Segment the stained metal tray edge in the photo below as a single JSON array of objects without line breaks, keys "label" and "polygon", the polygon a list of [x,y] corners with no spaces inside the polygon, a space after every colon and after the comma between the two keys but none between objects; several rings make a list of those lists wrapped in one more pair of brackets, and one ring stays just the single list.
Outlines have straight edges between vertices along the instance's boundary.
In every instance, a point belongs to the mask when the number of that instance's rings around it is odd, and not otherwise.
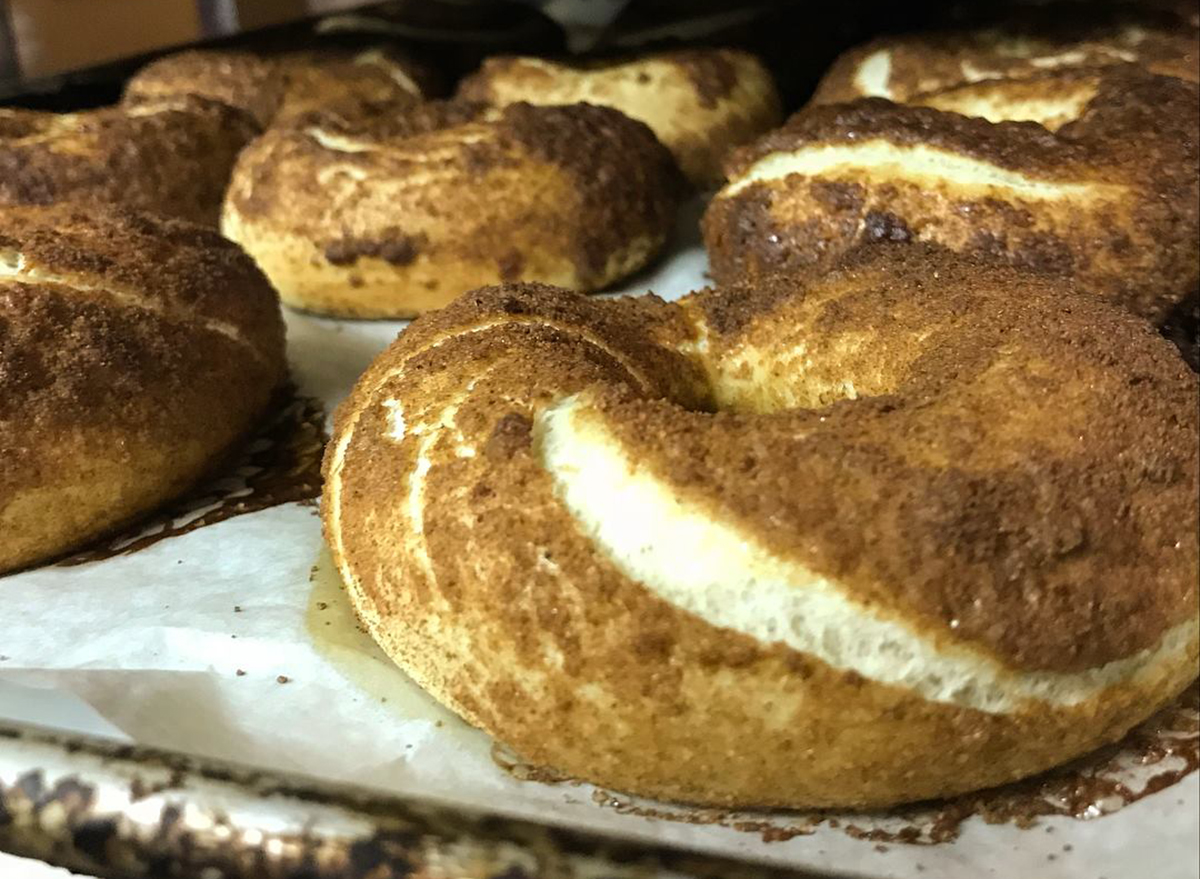
[{"label": "stained metal tray edge", "polygon": [[0,850],[112,879],[158,876],[197,877],[201,879],[444,879],[609,879],[818,879],[816,874],[742,862],[586,832],[293,774],[251,768],[223,761],[3,721],[0,725]]}]

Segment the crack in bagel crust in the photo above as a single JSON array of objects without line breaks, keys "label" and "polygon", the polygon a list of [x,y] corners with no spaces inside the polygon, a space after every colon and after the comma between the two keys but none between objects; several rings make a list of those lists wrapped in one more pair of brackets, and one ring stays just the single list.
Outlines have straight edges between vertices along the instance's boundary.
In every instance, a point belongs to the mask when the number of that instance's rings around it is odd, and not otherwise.
[{"label": "crack in bagel crust", "polygon": [[0,283],[8,280],[27,284],[63,287],[78,293],[95,294],[109,300],[112,304],[152,312],[168,319],[180,320],[209,332],[217,333],[246,348],[251,357],[264,359],[266,355],[253,344],[232,323],[202,317],[187,309],[175,310],[155,296],[127,288],[121,289],[106,283],[103,278],[84,274],[61,274],[30,265],[24,253],[10,250],[0,250]]},{"label": "crack in bagel crust", "polygon": [[946,795],[1032,774],[1117,738],[1194,678],[1197,651],[1197,383],[1170,346],[1137,319],[1053,281],[915,246],[865,253],[826,275],[702,292],[672,305],[652,297],[599,302],[539,284],[477,290],[415,323],[372,365],[339,411],[325,463],[323,526],[359,617],[390,656],[441,701],[530,760],[615,788],[654,796],[730,805],[867,806]]},{"label": "crack in bagel crust", "polygon": [[1200,135],[1200,93],[1196,83],[1152,74],[1130,66],[1087,71],[1068,70],[1013,80],[990,81],[913,97],[906,106],[874,97],[846,104],[812,105],[796,114],[780,129],[737,152],[728,164],[729,182],[710,203],[702,222],[713,275],[722,282],[831,265],[852,248],[884,241],[932,243],[1037,273],[1065,277],[1154,321],[1161,321],[1200,281]]},{"label": "crack in bagel crust", "polygon": [[926,188],[946,188],[952,198],[1012,197],[1036,201],[1076,200],[1083,201],[1119,198],[1123,193],[1123,187],[1040,179],[950,151],[920,144],[896,145],[882,137],[850,144],[813,145],[790,152],[775,152],[761,159],[721,191],[721,198],[731,198],[752,185],[783,180],[793,175],[844,181],[849,184],[865,179],[877,185],[908,183]]},{"label": "crack in bagel crust", "polygon": [[693,507],[622,449],[620,439],[576,396],[544,409],[539,417],[541,455],[558,492],[578,524],[623,573],[671,603],[717,626],[741,631],[765,643],[778,642],[872,681],[907,687],[923,698],[992,713],[1014,712],[1028,699],[1069,707],[1096,697],[1110,686],[1182,654],[1197,637],[1197,622],[1189,620],[1167,631],[1158,646],[1079,674],[1041,672],[1007,673],[990,657],[965,650],[937,649],[900,620],[887,617],[841,593],[836,584],[795,563],[774,556],[749,534],[724,525],[703,507]]},{"label": "crack in bagel crust", "polygon": [[911,103],[969,116],[983,118],[991,122],[1028,121],[1039,123],[1051,131],[1058,131],[1062,126],[1079,119],[1096,96],[1100,82],[1097,76],[1086,74],[1074,81],[1064,77],[1061,81],[1061,88],[1048,95],[1042,81],[1035,78],[1021,82],[986,82],[949,89],[913,98]]}]

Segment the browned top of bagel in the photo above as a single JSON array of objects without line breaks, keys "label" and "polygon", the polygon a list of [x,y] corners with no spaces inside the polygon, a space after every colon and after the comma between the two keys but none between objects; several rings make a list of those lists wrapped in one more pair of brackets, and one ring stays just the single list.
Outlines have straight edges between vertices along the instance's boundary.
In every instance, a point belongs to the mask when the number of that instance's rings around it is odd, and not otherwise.
[{"label": "browned top of bagel", "polygon": [[[397,255],[397,262],[411,261],[417,242],[401,230],[409,213],[453,223],[454,212],[499,218],[467,239],[442,236],[463,256],[504,252],[510,222],[520,223],[524,232],[537,237],[535,221],[528,216],[513,217],[486,192],[472,188],[472,179],[485,180],[490,171],[535,163],[554,168],[573,184],[567,194],[579,216],[587,217],[588,235],[581,237],[575,260],[584,276],[600,275],[611,254],[671,214],[683,184],[671,157],[644,125],[608,108],[582,104],[546,107],[516,104],[498,110],[473,102],[435,101],[403,106],[353,102],[305,114],[266,133],[242,159],[243,175],[229,193],[229,205],[244,218],[284,223],[281,206],[286,205],[286,232],[325,246],[328,257],[353,261],[356,255]],[[365,205],[355,205],[355,224],[397,229],[395,235],[362,239],[327,215],[331,201],[321,189],[306,189],[299,181],[323,169],[354,169],[377,187],[393,187],[397,196],[387,205],[388,216],[364,216]],[[608,186],[622,170],[653,178],[636,187],[628,180]],[[533,192],[542,180],[535,166],[524,184]]]},{"label": "browned top of bagel", "polygon": [[162,57],[143,68],[126,85],[125,102],[135,104],[147,100],[193,95],[220,101],[251,113],[261,126],[345,100],[394,101],[415,100],[438,89],[434,72],[397,49],[380,47],[364,50],[326,48],[264,53],[242,50],[190,50]]},{"label": "browned top of bagel", "polygon": [[1023,78],[1054,70],[1134,63],[1152,72],[1200,81],[1200,35],[1194,23],[1170,12],[1097,7],[1083,13],[1077,3],[1051,3],[1042,9],[1032,8],[989,27],[937,31],[879,38],[842,55],[825,75],[813,99],[819,103],[838,102],[874,96],[905,102],[919,95],[982,80]]},{"label": "browned top of bagel", "polygon": [[245,113],[213,101],[196,98],[181,98],[169,101],[148,102],[138,107],[113,107],[68,114],[9,109],[0,110],[0,205],[45,205],[69,200],[120,204],[134,209],[215,225],[229,172],[240,149],[258,133],[257,126]]},{"label": "browned top of bagel", "polygon": [[279,310],[274,298],[264,290],[264,277],[239,249],[210,228],[143,214],[117,207],[97,212],[67,205],[38,209],[6,211],[0,230],[0,253],[20,253],[25,261],[63,279],[85,276],[87,287],[103,286],[124,290],[150,290],[163,312],[228,323],[257,341],[272,340],[268,348],[279,345]]},{"label": "browned top of bagel", "polygon": [[942,147],[1010,169],[1036,174],[1057,172],[1071,164],[1081,168],[1121,166],[1123,174],[1167,174],[1181,182],[1192,177],[1200,148],[1195,127],[1198,83],[1146,73],[1131,64],[1103,70],[1044,73],[1030,81],[1043,84],[1042,94],[1049,99],[1078,85],[1091,84],[1094,90],[1081,116],[1051,132],[1035,122],[998,122],[917,106],[908,106],[880,98],[868,98],[845,104],[811,106],[789,118],[784,125],[731,155],[726,171],[731,179],[763,156],[814,142],[844,143],[879,136],[899,145],[921,143]]},{"label": "browned top of bagel", "polygon": [[[1200,222],[1200,87],[1195,82],[1152,74],[1132,64],[1099,69],[1056,71],[1018,81],[982,82],[915,99],[932,107],[868,98],[844,104],[810,105],[773,132],[732,155],[726,169],[731,184],[713,201],[703,223],[716,278],[830,262],[855,242],[881,239],[930,240],[1036,271],[1072,277],[1150,319],[1159,319],[1197,284],[1198,274],[1196,238]],[[1002,121],[1032,108],[1032,117],[1049,112],[1054,121]],[[963,114],[994,110],[999,121]],[[842,155],[841,160],[821,165],[822,155]]]},{"label": "browned top of bagel", "polygon": [[141,68],[126,84],[124,102],[130,104],[188,95],[203,97],[243,110],[251,115],[261,127],[267,127],[284,99],[285,83],[276,65],[266,58],[253,52],[234,50],[189,50],[172,54],[156,60]]}]

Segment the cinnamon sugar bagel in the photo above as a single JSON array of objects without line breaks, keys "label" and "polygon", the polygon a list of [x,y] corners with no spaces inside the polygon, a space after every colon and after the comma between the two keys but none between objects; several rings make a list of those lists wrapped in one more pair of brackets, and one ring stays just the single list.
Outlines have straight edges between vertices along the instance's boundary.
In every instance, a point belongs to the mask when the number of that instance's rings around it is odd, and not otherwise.
[{"label": "cinnamon sugar bagel", "polygon": [[720,183],[724,154],[776,126],[781,119],[780,100],[770,74],[755,56],[738,50],[701,48],[654,53],[621,60],[566,62],[527,57],[504,56],[487,59],[481,69],[460,84],[459,95],[501,106],[520,101],[541,105],[583,102],[613,107],[647,124],[676,158],[687,177],[699,187]]},{"label": "cinnamon sugar bagel", "polygon": [[736,153],[728,164],[729,182],[711,202],[702,225],[714,276],[722,282],[831,264],[843,253],[863,243],[882,240],[931,242],[1042,273],[1077,278],[1090,290],[1110,298],[1151,319],[1160,319],[1197,286],[1200,275],[1198,201],[1200,111],[1196,83],[1153,74],[1130,65],[1094,71],[1060,71],[1029,79],[975,83],[919,99],[928,106],[903,105],[876,98],[844,104],[811,106],[792,117],[783,127]]},{"label": "cinnamon sugar bagel", "polygon": [[707,290],[672,304],[653,297],[596,301],[540,284],[479,289],[413,324],[370,368],[341,408],[325,458],[324,533],[359,615],[389,655],[438,699],[530,760],[613,788],[664,798],[736,806],[867,807],[953,794],[1034,774],[1118,737],[1173,696],[1197,674],[1198,468],[1197,381],[1167,342],[1136,317],[1059,282],[925,248],[875,248],[828,274]]},{"label": "cinnamon sugar bagel", "polygon": [[136,107],[114,107],[64,114],[17,109],[0,109],[0,205],[43,205],[68,201],[106,203],[216,226],[230,171],[239,152],[259,131],[251,119],[234,108],[196,98],[149,102]]},{"label": "cinnamon sugar bagel", "polygon": [[603,288],[646,264],[661,248],[672,225],[681,187],[672,158],[644,125],[608,108],[581,105],[539,108],[519,103],[501,110],[462,102],[434,102],[397,108],[393,113],[366,112],[348,105],[271,130],[245,150],[233,174],[221,228],[255,258],[289,305],[318,312],[354,317],[407,317],[444,304],[465,290],[504,280],[538,280],[589,291]]},{"label": "cinnamon sugar bagel", "polygon": [[1133,63],[1155,73],[1200,81],[1200,35],[1194,25],[1181,24],[1176,16],[1131,18],[1127,12],[1116,15],[1092,8],[1082,15],[1077,3],[1068,3],[1042,10],[1041,17],[1034,8],[1024,11],[1031,21],[1011,21],[995,27],[925,33],[880,38],[841,55],[822,79],[812,100],[816,103],[844,102],[867,97],[880,97],[899,102],[909,102],[918,96],[983,81],[1021,79],[1059,70],[1088,69]]},{"label": "cinnamon sugar bagel", "polygon": [[246,256],[212,230],[187,223],[89,206],[6,209],[0,224],[0,536],[0,573],[52,558],[146,512],[189,486],[215,464],[263,413],[285,373],[283,328],[276,295]]},{"label": "cinnamon sugar bagel", "polygon": [[125,89],[124,102],[135,106],[146,101],[192,95],[219,101],[250,113],[262,127],[347,100],[393,101],[420,100],[435,89],[433,73],[404,53],[384,46],[363,50],[315,49],[266,54],[237,50],[191,50],[168,55],[147,65],[131,78]]}]

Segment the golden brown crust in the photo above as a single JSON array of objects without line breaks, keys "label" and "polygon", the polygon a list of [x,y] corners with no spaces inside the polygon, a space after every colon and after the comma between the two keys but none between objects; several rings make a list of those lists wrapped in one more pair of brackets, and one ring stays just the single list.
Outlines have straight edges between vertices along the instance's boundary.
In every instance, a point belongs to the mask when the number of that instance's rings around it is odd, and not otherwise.
[{"label": "golden brown crust", "polygon": [[408,316],[441,305],[475,285],[504,280],[543,279],[586,290],[601,288],[645,264],[661,247],[672,224],[681,186],[671,157],[644,126],[606,108],[588,106],[534,107],[518,103],[500,111],[464,102],[432,102],[380,112],[378,106],[359,103],[307,114],[271,131],[245,151],[233,176],[223,228],[255,257],[289,304],[322,312],[356,316]]},{"label": "golden brown crust", "polygon": [[1025,9],[1024,18],[1008,19],[993,27],[970,30],[950,30],[879,38],[841,55],[824,76],[812,100],[816,103],[840,103],[866,97],[882,97],[904,103],[921,95],[983,80],[1037,77],[1051,70],[1081,69],[1133,63],[1159,74],[1200,81],[1200,36],[1194,23],[1182,22],[1179,16],[1145,10],[1134,16],[1128,6],[1120,10],[1092,8],[1083,16],[1075,4]]},{"label": "golden brown crust", "polygon": [[684,49],[617,59],[586,61],[560,61],[514,56],[489,57],[480,70],[460,83],[459,96],[502,106],[520,101],[541,105],[583,102],[609,106],[647,124],[671,151],[690,180],[697,186],[709,186],[721,181],[721,160],[732,149],[777,125],[781,117],[780,100],[770,75],[756,56],[730,49]]},{"label": "golden brown crust", "polygon": [[137,108],[112,107],[66,114],[0,108],[0,205],[44,205],[65,202],[90,202],[110,204],[215,226],[225,187],[237,154],[257,133],[257,127],[243,112],[200,98],[181,98],[173,101],[149,102]]},{"label": "golden brown crust", "polygon": [[[911,248],[896,253],[873,250],[826,276],[706,291],[673,305],[654,299],[595,301],[534,284],[477,290],[417,322],[369,369],[339,412],[326,459],[325,530],[359,614],[390,655],[443,702],[529,758],[606,785],[649,795],[737,805],[864,806],[949,794],[1034,773],[1117,737],[1194,678],[1200,542],[1195,501],[1198,482],[1197,381],[1165,342],[1138,320],[1050,279],[1032,278],[942,252]],[[625,573],[566,507],[544,458],[543,413],[573,393],[637,465],[649,467],[678,497],[833,580],[875,612],[896,614],[942,649],[975,649],[1012,676],[1050,668],[1066,676],[1159,644],[1167,632],[1190,626],[1183,644],[1072,706],[1031,700],[1010,711],[986,712],[874,680],[796,649],[704,621]],[[845,400],[849,383],[864,399]]]},{"label": "golden brown crust", "polygon": [[430,97],[438,92],[435,73],[399,50],[380,47],[358,51],[315,50],[282,54],[274,59],[285,81],[285,98],[274,121],[281,122],[299,114],[353,100],[401,103]]},{"label": "golden brown crust", "polygon": [[[728,165],[731,186],[717,194],[704,219],[705,240],[716,279],[726,281],[829,264],[856,245],[882,240],[928,241],[1044,274],[1077,278],[1083,286],[1158,321],[1196,286],[1200,271],[1196,242],[1200,234],[1197,131],[1200,126],[1197,84],[1124,67],[1100,71],[1055,73],[1016,84],[1024,98],[1031,83],[1042,83],[1048,99],[1089,85],[1095,91],[1076,118],[1053,131],[1033,122],[998,122],[877,99],[810,107],[792,117],[785,126],[736,153]],[[881,166],[879,158],[738,185],[757,163],[773,155],[809,155],[825,146],[862,150],[876,144],[894,164]],[[943,161],[970,160],[971,169],[914,169],[913,148],[928,148]]]},{"label": "golden brown crust", "polygon": [[130,78],[125,87],[123,104],[130,105],[191,95],[212,100],[240,109],[252,116],[261,129],[267,127],[282,103],[285,91],[285,82],[272,62],[253,52],[232,50],[190,50],[169,55],[149,63]]},{"label": "golden brown crust", "polygon": [[0,526],[6,535],[0,550],[0,572],[50,558],[150,509],[186,487],[213,465],[262,413],[284,373],[283,329],[275,294],[245,255],[210,229],[130,212],[66,206],[8,210],[0,230],[0,437]]},{"label": "golden brown crust", "polygon": [[271,53],[231,50],[191,50],[170,55],[150,63],[131,78],[125,89],[124,103],[135,105],[145,101],[193,95],[218,101],[251,113],[261,127],[349,100],[400,101],[418,100],[436,91],[436,78],[432,71],[397,49],[379,47],[365,50],[313,49]]}]

